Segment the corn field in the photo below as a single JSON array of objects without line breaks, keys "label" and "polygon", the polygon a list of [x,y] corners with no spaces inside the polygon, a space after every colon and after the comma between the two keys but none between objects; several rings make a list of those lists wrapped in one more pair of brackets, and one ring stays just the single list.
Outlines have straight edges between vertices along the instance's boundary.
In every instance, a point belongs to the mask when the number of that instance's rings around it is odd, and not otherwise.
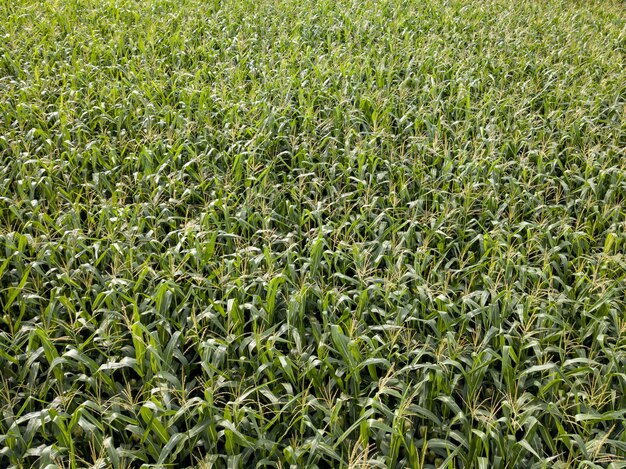
[{"label": "corn field", "polygon": [[626,6],[622,0],[0,0],[0,467],[16,468],[479,468],[626,468]]}]

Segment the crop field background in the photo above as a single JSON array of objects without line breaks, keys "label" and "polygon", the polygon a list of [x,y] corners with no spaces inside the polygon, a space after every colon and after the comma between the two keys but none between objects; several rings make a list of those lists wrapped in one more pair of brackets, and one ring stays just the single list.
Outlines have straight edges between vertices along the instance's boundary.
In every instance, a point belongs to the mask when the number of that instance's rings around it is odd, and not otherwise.
[{"label": "crop field background", "polygon": [[403,0],[0,0],[0,467],[95,468],[201,467],[404,468],[626,467],[626,6],[623,1]]}]

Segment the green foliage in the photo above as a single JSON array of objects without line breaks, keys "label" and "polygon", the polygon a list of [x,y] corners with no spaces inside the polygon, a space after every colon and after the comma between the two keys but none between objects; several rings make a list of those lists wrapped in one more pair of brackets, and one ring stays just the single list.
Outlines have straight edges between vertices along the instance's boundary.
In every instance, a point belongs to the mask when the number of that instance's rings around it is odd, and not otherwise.
[{"label": "green foliage", "polygon": [[626,11],[622,1],[248,0],[3,0],[0,9],[0,467],[385,467],[394,468],[623,467],[626,459],[626,258]]}]

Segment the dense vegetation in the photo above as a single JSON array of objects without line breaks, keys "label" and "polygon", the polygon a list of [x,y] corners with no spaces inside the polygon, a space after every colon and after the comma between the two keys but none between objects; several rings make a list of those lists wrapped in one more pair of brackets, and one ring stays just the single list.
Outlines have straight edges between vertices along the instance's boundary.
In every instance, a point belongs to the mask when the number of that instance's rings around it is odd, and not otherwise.
[{"label": "dense vegetation", "polygon": [[626,458],[626,77],[626,9],[622,1],[398,0],[5,0],[0,3],[0,461],[2,467],[307,467],[621,467]]}]

